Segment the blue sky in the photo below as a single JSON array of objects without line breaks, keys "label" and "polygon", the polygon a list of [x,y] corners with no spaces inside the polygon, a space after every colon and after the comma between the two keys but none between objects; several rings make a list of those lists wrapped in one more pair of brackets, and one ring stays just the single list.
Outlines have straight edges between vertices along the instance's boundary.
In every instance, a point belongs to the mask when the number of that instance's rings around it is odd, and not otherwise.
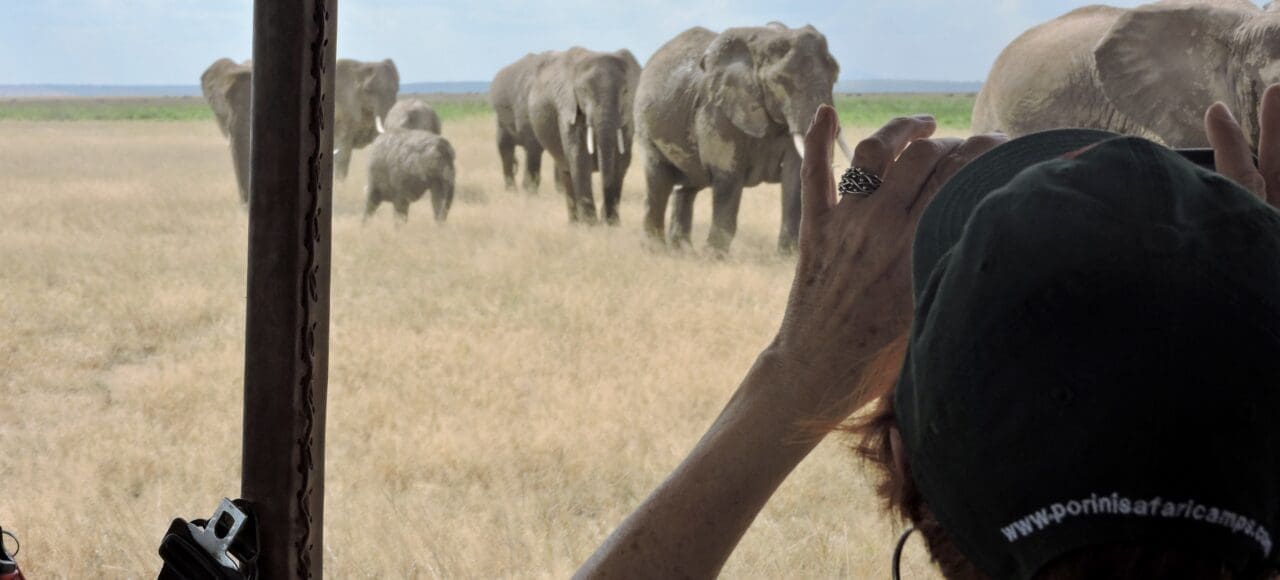
[{"label": "blue sky", "polygon": [[[599,50],[628,47],[643,61],[667,39],[697,24],[713,29],[778,21],[794,26],[812,23],[827,35],[833,53],[842,65],[842,78],[884,78],[963,81],[983,80],[988,67],[1003,46],[1028,27],[1090,2],[1061,0],[631,0],[339,0],[339,56],[363,59],[394,58],[404,82],[487,80],[502,66],[528,52],[582,45]],[[250,52],[251,0],[7,0],[0,22],[0,84],[195,84],[204,67],[218,57],[247,58]],[[1119,0],[1113,5],[1134,6],[1142,1]]]}]

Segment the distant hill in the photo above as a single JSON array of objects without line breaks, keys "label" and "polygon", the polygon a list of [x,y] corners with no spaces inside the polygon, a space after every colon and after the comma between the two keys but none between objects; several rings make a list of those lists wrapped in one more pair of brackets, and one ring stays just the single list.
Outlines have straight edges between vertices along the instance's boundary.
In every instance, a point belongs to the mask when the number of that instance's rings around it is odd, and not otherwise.
[{"label": "distant hill", "polygon": [[48,84],[46,85],[0,85],[0,98],[98,97],[102,98],[123,97],[160,97],[203,96],[199,85],[88,85]]},{"label": "distant hill", "polygon": [[[61,84],[33,84],[29,85],[0,85],[0,98],[23,98],[78,97],[101,98],[126,97],[181,97],[202,96],[199,85],[83,85]],[[978,82],[958,82],[880,79],[866,80],[840,80],[835,87],[836,93],[976,93],[982,85]],[[487,92],[489,83],[485,81],[464,81],[460,82],[415,82],[402,84],[400,92],[408,94],[470,94]]]},{"label": "distant hill", "polygon": [[874,79],[862,79],[860,80],[843,80],[836,83],[835,92],[840,93],[977,93],[981,88],[982,82],[959,82],[916,80]]}]

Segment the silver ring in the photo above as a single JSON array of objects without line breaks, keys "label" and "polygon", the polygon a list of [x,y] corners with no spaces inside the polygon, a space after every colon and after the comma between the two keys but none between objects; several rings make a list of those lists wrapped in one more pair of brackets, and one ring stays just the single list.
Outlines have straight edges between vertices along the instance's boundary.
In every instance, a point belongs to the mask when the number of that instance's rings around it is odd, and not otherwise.
[{"label": "silver ring", "polygon": [[883,184],[882,179],[869,170],[859,167],[850,167],[843,174],[838,185],[838,192],[841,196],[852,195],[863,197],[869,196]]}]

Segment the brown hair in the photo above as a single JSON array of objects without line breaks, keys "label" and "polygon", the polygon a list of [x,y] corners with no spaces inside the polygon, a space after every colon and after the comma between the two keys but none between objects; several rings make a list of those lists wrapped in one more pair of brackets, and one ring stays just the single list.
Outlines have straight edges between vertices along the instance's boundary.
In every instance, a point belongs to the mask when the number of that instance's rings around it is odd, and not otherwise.
[{"label": "brown hair", "polygon": [[[893,341],[872,359],[863,373],[857,392],[860,398],[871,401],[868,411],[837,429],[852,434],[854,451],[876,472],[876,493],[892,515],[908,520],[919,530],[934,562],[948,580],[987,580],[986,576],[961,553],[926,505],[910,474],[910,464],[904,459],[894,458],[901,446],[893,441],[897,423],[893,408],[894,389],[906,355],[908,336],[904,334]],[[1256,571],[1246,574],[1233,573],[1219,557],[1192,550],[1145,544],[1109,544],[1077,550],[1052,561],[1037,573],[1037,580],[1060,580],[1150,578],[1200,580],[1274,579],[1280,577],[1275,569]]]}]

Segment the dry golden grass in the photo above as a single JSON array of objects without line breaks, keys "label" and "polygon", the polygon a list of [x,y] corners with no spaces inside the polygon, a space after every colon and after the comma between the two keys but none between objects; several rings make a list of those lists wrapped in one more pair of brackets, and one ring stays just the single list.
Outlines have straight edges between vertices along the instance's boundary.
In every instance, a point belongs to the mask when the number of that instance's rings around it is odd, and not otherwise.
[{"label": "dry golden grass", "polygon": [[[335,197],[326,546],[326,569],[332,578],[447,578],[566,577],[677,462],[709,424],[780,320],[793,265],[773,252],[779,205],[776,185],[746,192],[732,258],[724,260],[647,250],[640,229],[644,181],[636,163],[626,186],[622,228],[568,227],[563,201],[547,182],[538,198],[503,191],[489,118],[476,118],[445,125],[458,151],[459,199],[445,227],[432,223],[426,201],[414,206],[408,226],[396,229],[388,207],[362,228],[363,157]],[[238,206],[226,145],[211,122],[43,123],[5,122],[0,128],[0,394],[0,522],[24,540],[19,560],[31,578],[151,578],[158,571],[157,543],[170,518],[207,516],[220,497],[237,495],[247,219]],[[829,440],[801,465],[762,513],[725,569],[726,578],[884,578],[898,525],[880,515],[862,468],[839,440]],[[913,579],[929,576],[918,540],[909,549]],[[710,195],[698,204],[696,240],[706,237]]]}]

